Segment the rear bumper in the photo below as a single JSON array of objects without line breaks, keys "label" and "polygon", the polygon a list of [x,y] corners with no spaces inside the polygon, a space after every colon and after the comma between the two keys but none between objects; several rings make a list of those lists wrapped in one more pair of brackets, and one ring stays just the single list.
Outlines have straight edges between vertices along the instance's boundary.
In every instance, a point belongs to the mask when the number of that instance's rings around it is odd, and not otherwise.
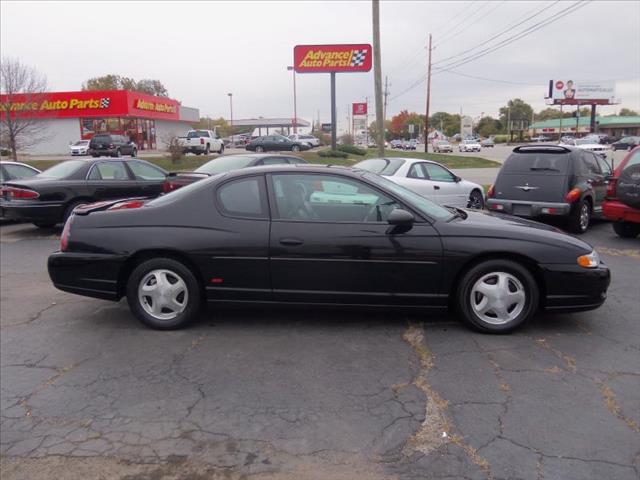
[{"label": "rear bumper", "polygon": [[90,149],[88,150],[88,154],[92,156],[115,156],[116,154],[116,150],[115,148],[113,149]]},{"label": "rear bumper", "polygon": [[62,222],[64,211],[64,204],[56,202],[24,201],[7,201],[0,198],[0,216],[9,219],[32,222],[51,223],[58,223]]},{"label": "rear bumper", "polygon": [[48,257],[48,269],[49,275],[55,287],[63,291],[85,296],[116,301],[122,296],[118,284],[118,277],[126,259],[120,255],[64,252],[55,252]]},{"label": "rear bumper", "polygon": [[546,292],[543,306],[545,310],[566,311],[582,311],[596,309],[604,303],[607,297],[607,290],[610,283],[610,273],[609,268],[602,264],[598,268],[588,269],[575,265],[542,264],[541,267],[544,273]]},{"label": "rear bumper", "polygon": [[618,200],[606,200],[603,204],[603,214],[607,219],[615,221],[622,221],[636,223],[640,223],[640,210],[632,208]]},{"label": "rear bumper", "polygon": [[565,216],[570,214],[571,210],[571,204],[567,203],[551,202],[535,202],[493,199],[487,199],[487,209],[513,215],[527,217],[531,218],[536,217],[549,215],[554,216]]}]

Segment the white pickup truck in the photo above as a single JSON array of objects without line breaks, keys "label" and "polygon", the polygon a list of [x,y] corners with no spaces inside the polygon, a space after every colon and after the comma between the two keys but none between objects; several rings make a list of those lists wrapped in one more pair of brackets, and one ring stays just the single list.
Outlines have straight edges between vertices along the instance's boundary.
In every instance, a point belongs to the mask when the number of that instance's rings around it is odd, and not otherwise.
[{"label": "white pickup truck", "polygon": [[216,130],[192,130],[188,131],[186,136],[179,138],[180,145],[183,147],[184,154],[190,152],[198,155],[203,154],[207,155],[211,152],[216,152],[222,154],[224,151],[224,143],[219,137]]}]

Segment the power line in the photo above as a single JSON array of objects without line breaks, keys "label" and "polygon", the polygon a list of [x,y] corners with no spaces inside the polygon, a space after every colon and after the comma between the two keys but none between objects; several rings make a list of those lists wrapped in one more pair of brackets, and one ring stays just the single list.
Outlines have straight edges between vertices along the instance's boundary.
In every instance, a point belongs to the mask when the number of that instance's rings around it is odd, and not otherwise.
[{"label": "power line", "polygon": [[[436,65],[444,62],[450,59],[455,58],[471,51],[475,50],[481,46],[486,44],[508,32],[537,16],[551,8],[561,1],[558,0],[548,7],[545,7],[539,10],[534,14],[527,17],[517,23],[512,25],[506,29],[475,46],[466,50],[460,52],[451,56],[440,60],[433,63]],[[530,10],[523,15],[527,15],[533,10]]]},{"label": "power line", "polygon": [[490,3],[490,0],[486,0],[486,1],[479,5],[477,9],[471,9],[463,18],[458,20],[454,25],[440,36],[440,40],[434,46],[439,45],[452,31],[457,29],[470,19],[486,6],[486,5]]},{"label": "power line", "polygon": [[[495,5],[481,16],[479,17],[473,17],[472,20],[476,23],[483,19],[493,12],[503,4],[506,0],[495,2]],[[449,38],[457,34],[464,28],[463,24],[458,24],[459,29],[457,31],[453,31],[449,36]],[[448,39],[443,35],[439,40],[439,41],[436,45],[440,45]]]},{"label": "power line", "polygon": [[540,83],[533,83],[510,81],[501,79],[497,79],[478,76],[463,73],[448,69],[446,70],[439,70],[439,72],[445,72],[464,77],[480,80],[499,83],[510,84],[514,85],[535,86],[540,86]]}]

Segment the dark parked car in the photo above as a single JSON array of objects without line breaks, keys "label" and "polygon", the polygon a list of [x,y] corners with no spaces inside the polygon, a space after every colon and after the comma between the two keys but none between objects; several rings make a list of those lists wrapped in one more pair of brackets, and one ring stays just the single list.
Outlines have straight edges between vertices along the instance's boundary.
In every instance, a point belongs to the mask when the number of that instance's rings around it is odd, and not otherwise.
[{"label": "dark parked car", "polygon": [[[40,170],[23,163],[7,161],[0,161],[0,183],[13,180],[25,178],[30,178],[40,173]],[[0,206],[0,219],[5,219],[3,210]]]},{"label": "dark parked car", "polygon": [[616,168],[609,181],[605,201],[603,205],[603,212],[606,218],[613,221],[613,229],[619,236],[627,238],[634,238],[640,235],[640,147],[636,147],[633,151],[628,154]]},{"label": "dark parked car", "polygon": [[636,136],[628,136],[623,138],[611,144],[612,150],[631,150],[639,145],[640,145],[640,137]]},{"label": "dark parked car", "polygon": [[245,146],[246,150],[258,152],[277,151],[289,151],[296,152],[308,150],[311,148],[307,143],[295,142],[284,136],[280,135],[268,135],[266,136],[262,136],[254,139]]},{"label": "dark parked car", "polygon": [[187,171],[179,172],[172,172],[168,174],[163,187],[163,191],[167,193],[207,177],[217,174],[254,166],[285,164],[306,164],[307,162],[301,158],[289,155],[275,154],[238,154],[219,157],[211,160],[191,172]]},{"label": "dark parked car", "polygon": [[124,155],[129,155],[134,158],[137,154],[137,149],[136,145],[123,135],[109,134],[96,134],[91,139],[89,145],[89,154],[93,157],[103,156],[120,157]]},{"label": "dark parked car", "polygon": [[166,177],[166,171],[143,160],[113,160],[104,158],[93,160],[71,160],[60,163],[29,179],[8,181],[3,184],[0,197],[0,207],[7,217],[30,222],[41,228],[51,227],[66,220],[76,206],[103,200],[136,197],[154,197],[160,194]]},{"label": "dark parked car", "polygon": [[602,203],[605,199],[607,178],[612,172],[610,164],[599,155],[590,151],[571,147],[549,145],[531,146],[516,147],[500,169],[495,184],[491,186],[487,194],[487,208],[504,213],[526,217],[567,217],[569,229],[575,233],[584,233],[589,226],[592,214],[602,214]]},{"label": "dark parked car", "polygon": [[278,303],[406,307],[424,307],[440,311],[453,306],[470,325],[485,332],[509,332],[533,316],[541,308],[559,312],[595,309],[604,302],[611,274],[590,245],[553,228],[527,220],[484,212],[442,207],[378,175],[361,170],[326,166],[278,166],[246,168],[211,177],[145,203],[140,201],[103,203],[78,209],[65,224],[59,251],[48,257],[49,274],[56,288],[77,294],[113,300],[126,296],[133,313],[146,325],[160,329],[179,328],[195,317],[203,303]]}]

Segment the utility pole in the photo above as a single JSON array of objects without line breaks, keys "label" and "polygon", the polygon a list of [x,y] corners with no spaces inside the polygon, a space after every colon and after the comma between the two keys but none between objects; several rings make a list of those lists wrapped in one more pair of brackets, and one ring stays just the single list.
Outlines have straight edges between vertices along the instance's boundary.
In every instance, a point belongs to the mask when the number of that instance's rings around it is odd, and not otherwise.
[{"label": "utility pole", "polygon": [[368,116],[369,108],[368,101],[368,97],[365,97],[365,102],[367,106],[366,110],[367,112],[365,116],[366,120],[365,129],[365,138],[368,148],[369,140],[369,129]]},{"label": "utility pole", "polygon": [[231,137],[231,145],[233,149],[235,146],[234,140],[233,117],[233,107],[232,98],[233,94],[232,93],[228,93],[230,104],[230,117]]},{"label": "utility pole", "polygon": [[510,112],[511,106],[508,106],[507,126],[507,128],[509,140],[507,141],[511,142],[512,138],[511,137],[511,129]]},{"label": "utility pole", "polygon": [[563,104],[560,104],[560,112],[559,131],[559,140],[561,140],[562,136],[562,129],[563,111]]},{"label": "utility pole", "polygon": [[384,105],[383,116],[385,123],[386,121],[387,101],[387,99],[389,94],[388,87],[388,78],[389,77],[385,76],[385,80],[384,97]]},{"label": "utility pole", "polygon": [[293,130],[294,134],[297,134],[297,105],[296,82],[296,74],[295,70],[293,66],[287,66],[287,70],[288,70],[292,71],[293,75],[293,99],[294,111]]},{"label": "utility pole", "polygon": [[428,59],[427,87],[426,107],[425,126],[425,153],[429,152],[428,151],[428,144],[429,122],[430,103],[431,81],[431,74],[432,52],[432,36],[433,35],[429,34]]},{"label": "utility pole", "polygon": [[384,137],[383,100],[381,66],[380,35],[380,27],[379,16],[380,0],[372,0],[373,37],[374,65],[375,102],[376,108],[376,139],[378,154],[380,157],[384,157]]}]

